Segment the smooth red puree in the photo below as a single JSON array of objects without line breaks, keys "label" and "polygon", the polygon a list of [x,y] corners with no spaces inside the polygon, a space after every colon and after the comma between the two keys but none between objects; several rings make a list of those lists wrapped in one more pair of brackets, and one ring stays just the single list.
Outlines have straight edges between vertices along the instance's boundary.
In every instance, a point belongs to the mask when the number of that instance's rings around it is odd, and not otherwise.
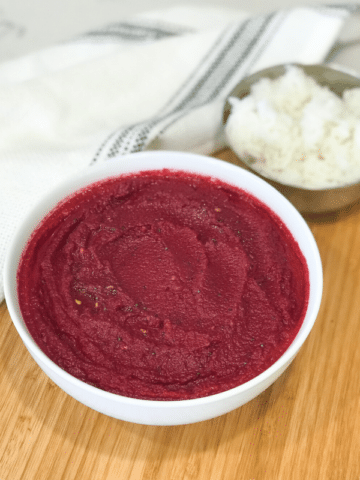
[{"label": "smooth red puree", "polygon": [[162,170],[115,178],[100,182],[76,194],[57,206],[36,229],[23,254],[18,271],[18,291],[21,310],[28,329],[39,347],[59,366],[77,378],[106,391],[143,399],[171,400],[196,398],[220,392],[244,383],[264,371],[282,355],[296,335],[303,321],[308,300],[309,282],[306,262],[290,232],[275,214],[248,193],[219,181],[191,174]]}]

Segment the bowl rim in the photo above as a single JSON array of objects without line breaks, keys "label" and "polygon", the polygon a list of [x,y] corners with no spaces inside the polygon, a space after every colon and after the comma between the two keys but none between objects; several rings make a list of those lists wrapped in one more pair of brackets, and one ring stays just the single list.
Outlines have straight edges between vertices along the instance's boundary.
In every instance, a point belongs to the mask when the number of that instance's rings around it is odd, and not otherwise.
[{"label": "bowl rim", "polygon": [[[69,178],[59,184],[51,191],[42,196],[28,211],[18,226],[6,255],[4,269],[4,287],[6,303],[13,323],[31,355],[37,358],[66,382],[91,394],[114,402],[142,407],[152,407],[166,409],[206,405],[245,393],[272,376],[276,372],[291,361],[307,338],[315,322],[321,303],[323,284],[323,276],[321,260],[316,242],[308,226],[302,216],[284,196],[264,180],[249,172],[235,165],[220,159],[199,154],[174,151],[158,150],[133,153],[115,158],[105,163],[88,168],[75,178]],[[160,170],[164,168],[174,171],[187,172],[219,179],[231,184],[231,181],[223,180],[221,175],[211,175],[200,171],[204,164],[217,168],[224,169],[231,175],[241,174],[248,180],[255,183],[282,203],[301,227],[302,232],[306,234],[308,244],[315,261],[313,266],[308,265],[309,274],[314,271],[314,279],[310,282],[309,300],[303,323],[293,341],[280,358],[267,369],[247,382],[222,392],[203,397],[180,400],[150,400],[128,397],[103,390],[88,384],[65,371],[49,358],[36,343],[30,334],[21,316],[17,300],[16,281],[18,266],[22,251],[29,240],[29,236],[46,214],[38,214],[44,204],[48,206],[47,212],[51,211],[61,200],[81,189],[103,179],[139,172]],[[170,166],[146,167],[144,160],[150,162],[149,158],[162,163],[170,157],[175,161],[187,159],[193,162],[193,168],[169,167]],[[287,227],[297,241],[292,229],[272,205],[267,205]],[[240,186],[232,183],[265,203],[258,195],[244,186]],[[24,228],[30,232],[27,236],[23,236]],[[113,170],[119,170],[118,173],[108,174]],[[308,264],[305,252],[301,250]],[[65,189],[68,194],[61,193]]]}]

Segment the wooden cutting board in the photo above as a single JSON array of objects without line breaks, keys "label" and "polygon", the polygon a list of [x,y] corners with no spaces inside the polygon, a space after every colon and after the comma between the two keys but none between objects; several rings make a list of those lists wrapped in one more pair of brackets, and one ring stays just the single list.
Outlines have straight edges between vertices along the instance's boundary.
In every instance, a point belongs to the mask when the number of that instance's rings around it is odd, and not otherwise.
[{"label": "wooden cutting board", "polygon": [[[356,205],[341,214],[307,220],[318,244],[324,268],[324,294],[319,316],[309,337],[289,369],[261,395],[239,409],[215,419],[191,425],[168,427],[143,426],[120,421],[100,414],[81,404],[59,389],[40,369],[25,348],[12,323],[4,301],[0,306],[0,480],[180,480],[184,479],[213,480],[360,480],[360,206]],[[236,163],[236,157],[226,149],[215,156]]]}]

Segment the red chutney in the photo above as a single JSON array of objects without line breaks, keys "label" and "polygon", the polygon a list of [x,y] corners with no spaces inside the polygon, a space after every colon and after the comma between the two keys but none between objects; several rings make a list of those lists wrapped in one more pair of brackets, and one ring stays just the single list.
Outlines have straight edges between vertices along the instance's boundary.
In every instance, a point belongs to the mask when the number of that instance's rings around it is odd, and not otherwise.
[{"label": "red chutney", "polygon": [[61,368],[81,380],[106,391],[140,399],[173,400],[196,398],[221,392],[250,380],[271,366],[285,351],[296,335],[304,319],[309,293],[308,269],[304,258],[291,234],[277,216],[259,201],[247,193],[230,185],[192,174],[162,170],[108,179],[79,192],[57,206],[36,229],[23,253],[18,272],[18,295],[24,320],[37,345]]}]

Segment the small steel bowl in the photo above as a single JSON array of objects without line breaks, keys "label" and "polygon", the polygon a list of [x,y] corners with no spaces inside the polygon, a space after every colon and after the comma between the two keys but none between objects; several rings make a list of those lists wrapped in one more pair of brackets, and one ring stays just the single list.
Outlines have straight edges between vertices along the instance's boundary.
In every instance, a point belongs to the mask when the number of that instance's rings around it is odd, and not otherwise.
[{"label": "small steel bowl", "polygon": [[[346,184],[340,187],[315,189],[307,189],[275,181],[260,174],[240,159],[240,166],[249,170],[265,180],[273,186],[285,196],[301,213],[308,214],[321,214],[336,211],[352,205],[360,199],[360,182],[350,184]],[[337,95],[341,96],[344,90],[356,87],[360,87],[360,78],[356,73],[345,70],[338,66],[314,65],[310,65],[292,64],[302,69],[308,76],[313,77],[319,85],[326,86]],[[278,65],[257,72],[245,78],[234,88],[228,97],[235,97],[242,98],[250,94],[251,86],[262,78],[266,77],[272,79],[274,79],[285,74],[287,65]],[[223,113],[223,123],[225,124],[231,111],[231,104],[226,100]]]}]

